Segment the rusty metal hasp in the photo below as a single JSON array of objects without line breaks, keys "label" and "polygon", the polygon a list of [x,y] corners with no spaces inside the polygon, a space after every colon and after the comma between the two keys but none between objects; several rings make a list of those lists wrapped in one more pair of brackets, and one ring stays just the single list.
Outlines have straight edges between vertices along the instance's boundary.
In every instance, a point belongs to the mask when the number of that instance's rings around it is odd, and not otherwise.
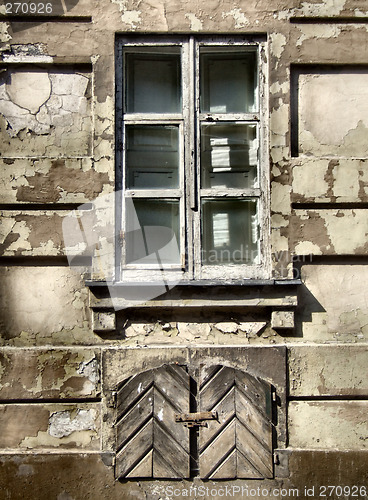
[{"label": "rusty metal hasp", "polygon": [[185,413],[175,414],[175,422],[183,422],[186,427],[202,426],[206,426],[206,420],[217,420],[217,411],[205,411],[203,412],[189,413]]}]

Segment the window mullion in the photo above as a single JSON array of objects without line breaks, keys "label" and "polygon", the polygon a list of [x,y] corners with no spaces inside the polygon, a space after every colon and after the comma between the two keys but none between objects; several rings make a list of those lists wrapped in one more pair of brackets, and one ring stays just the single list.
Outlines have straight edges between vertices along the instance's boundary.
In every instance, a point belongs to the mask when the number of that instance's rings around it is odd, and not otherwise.
[{"label": "window mullion", "polygon": [[199,42],[194,40],[193,43],[193,55],[194,53],[192,73],[194,75],[193,90],[193,119],[194,145],[193,149],[195,161],[195,193],[196,209],[194,213],[194,222],[193,227],[194,239],[194,243],[193,247],[194,251],[194,268],[195,278],[200,278],[201,272],[201,251],[202,245],[201,238],[201,221],[200,217],[201,213],[201,207],[200,188],[201,182],[200,147],[200,84],[199,80],[200,76],[199,59]]}]

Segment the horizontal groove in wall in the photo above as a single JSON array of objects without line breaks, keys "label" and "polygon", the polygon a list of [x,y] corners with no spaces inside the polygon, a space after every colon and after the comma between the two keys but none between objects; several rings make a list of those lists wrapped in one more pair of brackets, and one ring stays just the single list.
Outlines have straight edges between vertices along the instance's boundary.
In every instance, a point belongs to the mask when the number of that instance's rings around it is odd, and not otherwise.
[{"label": "horizontal groove in wall", "polygon": [[0,210],[7,211],[70,211],[78,209],[81,210],[90,210],[94,207],[92,203],[51,203],[47,204],[23,203],[0,204]]},{"label": "horizontal groove in wall", "polygon": [[342,17],[344,16],[338,17],[334,17],[300,16],[294,16],[290,18],[290,22],[294,24],[361,24],[368,23],[368,17],[348,17],[350,16]]},{"label": "horizontal groove in wall", "polygon": [[[69,266],[68,258],[65,256],[13,256],[11,257],[0,257],[0,267],[22,266],[25,267],[62,267]],[[89,263],[91,260],[89,257],[88,259]]]},{"label": "horizontal groove in wall", "polygon": [[21,399],[0,399],[0,405],[9,404],[16,404],[20,405],[22,404],[26,405],[31,404],[39,405],[46,404],[65,404],[88,403],[100,403],[102,400],[102,398],[87,398],[55,398]]},{"label": "horizontal groove in wall", "polygon": [[4,15],[0,15],[0,22],[27,22],[36,23],[49,22],[72,23],[92,23],[92,16],[81,16],[49,15],[18,15],[14,14],[6,15],[2,14]]},{"label": "horizontal groove in wall", "polygon": [[304,202],[292,202],[291,207],[296,210],[325,210],[348,209],[368,209],[368,202],[355,202],[349,203],[343,202],[339,203],[323,202],[319,202],[315,203],[311,202],[306,203]]},{"label": "horizontal groove in wall", "polygon": [[[32,67],[37,66],[37,68],[48,68],[49,71],[51,67],[56,67],[59,69],[65,68],[65,70],[69,70],[92,71],[92,63],[89,58],[69,57],[56,57],[49,61],[42,60],[40,55],[40,60],[34,61],[27,61],[27,56],[20,56],[18,60],[9,60],[5,59],[0,62],[0,68],[14,69],[19,68],[20,64],[22,66]],[[32,157],[26,156],[28,157],[7,157],[7,159],[12,160],[24,159],[27,160],[43,160],[41,159],[53,160],[53,158],[44,156]],[[90,156],[78,157],[68,157],[70,156],[61,157],[61,156],[55,159],[67,159],[67,160],[91,158]]]},{"label": "horizontal groove in wall", "polygon": [[320,401],[322,402],[335,401],[339,402],[339,401],[343,402],[350,401],[368,401],[368,394],[366,395],[348,395],[350,396],[342,395],[334,395],[312,396],[290,396],[287,398],[289,402],[297,401],[308,402],[316,402]]},{"label": "horizontal groove in wall", "polygon": [[295,254],[294,268],[298,268],[302,265],[309,264],[334,265],[368,265],[368,255],[353,255],[349,254],[345,255],[318,255],[306,254],[303,259],[303,254]]}]

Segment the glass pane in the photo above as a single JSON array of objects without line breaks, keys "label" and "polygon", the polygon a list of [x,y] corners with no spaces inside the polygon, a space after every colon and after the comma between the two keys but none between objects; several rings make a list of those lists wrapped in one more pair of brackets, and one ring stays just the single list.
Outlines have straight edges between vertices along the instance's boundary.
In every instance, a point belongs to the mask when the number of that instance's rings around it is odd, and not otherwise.
[{"label": "glass pane", "polygon": [[179,209],[179,202],[176,200],[169,200],[135,199],[133,200],[127,200],[126,206],[127,218],[125,241],[126,241],[126,263],[143,264],[155,264],[159,267],[163,264],[180,264]]},{"label": "glass pane", "polygon": [[178,174],[179,166],[179,128],[176,126],[126,126],[126,187],[140,189],[171,188],[175,188],[179,186],[179,178]]},{"label": "glass pane", "polygon": [[251,188],[256,186],[257,182],[258,143],[257,136],[257,126],[255,125],[228,123],[219,123],[221,124],[201,125],[201,188],[208,188],[220,187],[227,188]]},{"label": "glass pane", "polygon": [[204,49],[200,55],[201,97],[201,112],[221,113],[254,112],[258,109],[257,99],[256,56],[256,52],[252,51],[219,53],[208,52],[209,49]]},{"label": "glass pane", "polygon": [[181,108],[181,85],[180,56],[180,48],[175,48],[176,54],[142,53],[126,53],[126,79],[127,83],[126,92],[126,111],[130,113],[171,113],[180,112]]},{"label": "glass pane", "polygon": [[202,203],[202,264],[207,265],[252,264],[257,263],[258,255],[258,245],[257,214],[256,201],[240,200],[204,200]]}]

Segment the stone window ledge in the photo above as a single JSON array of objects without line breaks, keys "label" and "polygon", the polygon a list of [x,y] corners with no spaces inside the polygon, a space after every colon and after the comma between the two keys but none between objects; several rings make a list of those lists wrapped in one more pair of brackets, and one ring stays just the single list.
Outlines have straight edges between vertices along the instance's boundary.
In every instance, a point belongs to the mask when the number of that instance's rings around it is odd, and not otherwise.
[{"label": "stone window ledge", "polygon": [[150,309],[217,308],[235,308],[239,310],[245,308],[272,308],[271,324],[274,329],[292,329],[294,325],[294,311],[298,303],[297,296],[298,286],[302,283],[300,279],[272,280],[246,280],[227,282],[220,282],[205,280],[192,282],[182,281],[178,283],[117,283],[87,280],[86,285],[90,290],[90,298],[89,305],[93,312],[93,330],[98,333],[110,332],[116,329],[116,312],[123,309]]}]

